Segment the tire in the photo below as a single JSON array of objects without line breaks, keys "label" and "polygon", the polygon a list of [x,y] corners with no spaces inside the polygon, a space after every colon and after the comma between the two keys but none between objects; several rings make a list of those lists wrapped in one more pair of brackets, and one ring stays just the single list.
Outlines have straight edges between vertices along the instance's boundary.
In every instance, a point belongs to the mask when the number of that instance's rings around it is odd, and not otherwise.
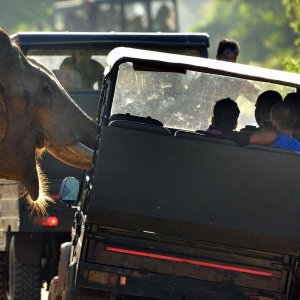
[{"label": "tire", "polygon": [[13,236],[10,242],[9,257],[9,300],[41,300],[41,285],[40,283],[41,269],[39,265],[27,264],[23,264],[17,260],[16,256],[15,239],[17,237]]},{"label": "tire", "polygon": [[70,263],[70,256],[72,243],[70,242],[66,242],[61,245],[61,246],[59,262],[58,267],[58,274],[57,291],[58,295],[62,296],[63,291],[65,288],[67,275],[68,271],[68,267]]},{"label": "tire", "polygon": [[56,276],[51,280],[48,296],[48,300],[60,300],[62,299],[61,296],[57,296],[57,290],[58,280],[58,276]]}]

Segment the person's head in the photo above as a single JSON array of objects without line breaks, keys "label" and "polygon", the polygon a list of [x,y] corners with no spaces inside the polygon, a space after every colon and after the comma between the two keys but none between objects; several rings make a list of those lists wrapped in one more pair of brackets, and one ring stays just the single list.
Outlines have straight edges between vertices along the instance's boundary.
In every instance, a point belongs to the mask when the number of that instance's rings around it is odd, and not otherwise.
[{"label": "person's head", "polygon": [[282,97],[279,92],[272,90],[267,90],[259,95],[256,101],[255,108],[255,116],[257,124],[261,127],[265,126],[271,122],[270,115],[271,110],[273,106],[277,103],[282,102]]},{"label": "person's head", "polygon": [[234,40],[224,39],[222,39],[219,43],[219,44],[216,57],[217,60],[221,60],[226,61],[233,62],[235,63],[239,54],[240,47],[238,42]]},{"label": "person's head", "polygon": [[299,129],[300,127],[300,95],[299,93],[291,92],[286,95],[284,99],[284,102],[289,103],[294,106],[295,111],[297,115],[297,118],[299,118]]},{"label": "person's head", "polygon": [[213,110],[212,125],[218,129],[224,131],[232,131],[237,127],[238,119],[240,112],[237,103],[233,100],[229,98],[225,98],[218,101],[216,103]]},{"label": "person's head", "polygon": [[284,102],[289,103],[292,105],[295,110],[296,117],[296,121],[294,125],[293,134],[293,135],[296,139],[300,140],[300,94],[298,93],[290,93],[286,95],[284,99]]},{"label": "person's head", "polygon": [[156,25],[159,31],[166,31],[164,32],[174,31],[176,26],[175,21],[174,13],[167,5],[163,4],[159,9],[156,16],[155,22],[157,23]]},{"label": "person's head", "polygon": [[289,132],[291,136],[292,135],[292,131],[296,120],[296,115],[294,107],[291,103],[282,101],[277,103],[272,107],[271,112],[271,119],[273,127],[279,132],[283,132],[285,133]]},{"label": "person's head", "polygon": [[157,20],[163,21],[163,20],[165,21],[169,16],[171,12],[170,11],[169,7],[167,5],[163,4],[159,9],[157,13]]},{"label": "person's head", "polygon": [[90,51],[81,49],[76,49],[78,50],[74,50],[73,55],[73,56],[75,59],[76,64],[85,63],[90,60],[91,56],[91,55]]}]

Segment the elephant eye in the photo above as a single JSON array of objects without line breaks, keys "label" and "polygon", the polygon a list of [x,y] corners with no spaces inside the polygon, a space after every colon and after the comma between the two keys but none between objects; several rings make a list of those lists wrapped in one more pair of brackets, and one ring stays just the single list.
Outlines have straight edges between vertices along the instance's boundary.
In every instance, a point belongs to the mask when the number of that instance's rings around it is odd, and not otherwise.
[{"label": "elephant eye", "polygon": [[49,87],[48,86],[44,86],[42,90],[43,94],[47,96],[51,96],[51,91]]}]

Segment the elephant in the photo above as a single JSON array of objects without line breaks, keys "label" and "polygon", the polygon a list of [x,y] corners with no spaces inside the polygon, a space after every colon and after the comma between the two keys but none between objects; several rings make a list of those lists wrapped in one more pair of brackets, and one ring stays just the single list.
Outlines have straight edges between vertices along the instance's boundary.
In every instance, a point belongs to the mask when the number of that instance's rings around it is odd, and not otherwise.
[{"label": "elephant", "polygon": [[0,27],[0,164],[0,178],[17,181],[23,184],[26,191],[26,198],[32,210],[45,213],[48,201],[52,201],[47,194],[47,183],[39,164],[39,160],[44,149],[58,159],[74,167],[87,170],[91,168],[98,124],[86,114],[82,110],[71,98],[59,82],[52,71],[33,60],[27,59],[16,44],[12,42],[7,32]]}]

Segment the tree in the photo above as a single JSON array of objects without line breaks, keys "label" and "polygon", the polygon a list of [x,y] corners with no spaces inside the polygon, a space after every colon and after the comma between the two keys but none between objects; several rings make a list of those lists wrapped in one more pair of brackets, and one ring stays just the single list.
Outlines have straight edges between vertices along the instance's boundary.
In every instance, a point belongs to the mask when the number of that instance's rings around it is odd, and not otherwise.
[{"label": "tree", "polygon": [[300,0],[282,0],[282,2],[285,8],[286,15],[289,21],[289,24],[292,29],[295,32],[296,36],[294,43],[295,47],[293,52],[291,56],[287,56],[284,61],[285,69],[289,71],[294,72],[300,73],[300,49],[299,51],[300,42]]},{"label": "tree", "polygon": [[295,34],[290,27],[286,16],[281,13],[284,9],[281,0],[253,0],[249,1],[245,0],[214,0],[208,2],[205,8],[207,18],[201,20],[192,27],[192,31],[205,31],[209,33],[212,47],[211,56],[215,56],[217,46],[220,39],[224,37],[238,40],[241,47],[241,52],[239,58],[239,62],[266,66],[281,69],[283,68],[282,61],[284,57],[288,56],[293,51]]},{"label": "tree", "polygon": [[[16,0],[0,0],[1,9],[0,12],[1,24],[0,26],[11,34],[17,31],[21,31],[46,30],[51,30],[52,26],[52,16],[53,12],[52,5],[55,0],[28,0],[24,1]],[[22,5],[22,8],[19,6]]]}]

